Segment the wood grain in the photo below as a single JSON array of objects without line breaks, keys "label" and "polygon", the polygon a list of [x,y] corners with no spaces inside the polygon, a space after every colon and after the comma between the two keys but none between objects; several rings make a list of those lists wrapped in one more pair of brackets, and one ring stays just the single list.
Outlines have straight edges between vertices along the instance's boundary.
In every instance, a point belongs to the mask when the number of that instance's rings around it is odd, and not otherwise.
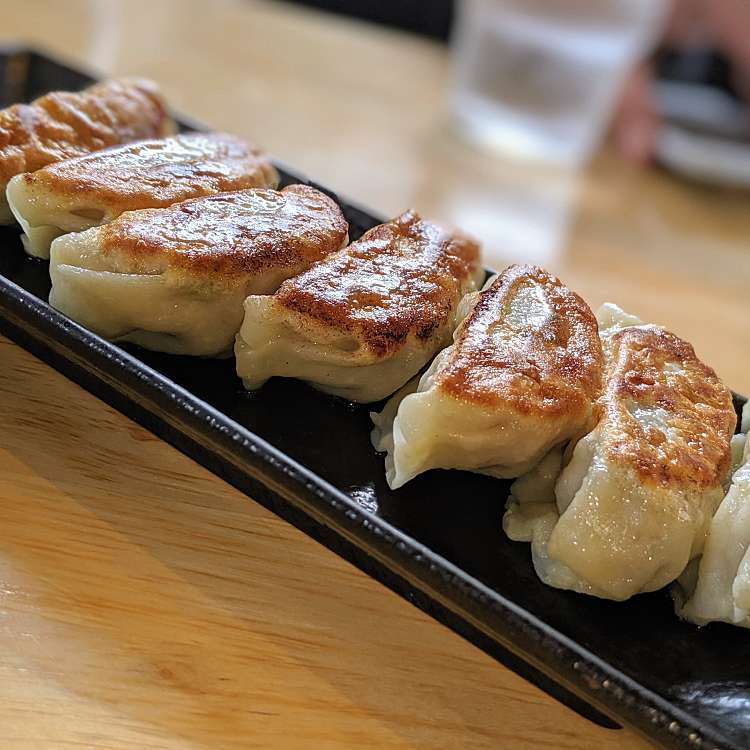
[{"label": "wood grain", "polygon": [[[27,354],[0,337],[0,747],[15,750],[58,748],[418,748],[646,748],[647,743],[627,731],[607,731],[588,723]],[[663,172],[631,170],[605,149],[579,183],[559,186],[573,212],[558,217],[557,175],[491,159],[454,136],[446,109],[447,54],[432,42],[276,3],[185,0],[26,0],[5,2],[3,37],[28,41],[106,74],[148,75],[160,81],[177,108],[218,127],[253,137],[285,161],[388,215],[409,207],[466,227],[483,239],[495,266],[532,252],[594,304],[609,298],[684,335],[734,388],[750,392],[750,340],[747,334],[750,219],[745,195],[681,183]],[[535,227],[542,223],[569,228],[553,241],[528,242]]]},{"label": "wood grain", "polygon": [[519,747],[588,748],[645,747],[635,736],[599,728],[586,722],[153,436],[0,337],[2,428],[0,435],[0,645],[0,748],[194,748],[458,748]]}]

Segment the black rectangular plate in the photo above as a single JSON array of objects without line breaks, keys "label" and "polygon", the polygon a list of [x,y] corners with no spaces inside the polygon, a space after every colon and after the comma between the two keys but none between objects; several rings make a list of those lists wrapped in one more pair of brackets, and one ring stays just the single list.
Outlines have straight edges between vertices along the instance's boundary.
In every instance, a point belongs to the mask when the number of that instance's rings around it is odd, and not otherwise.
[{"label": "black rectangular plate", "polygon": [[[700,629],[677,620],[666,590],[636,597],[625,603],[614,603],[546,587],[534,576],[528,545],[511,542],[501,532],[501,515],[509,483],[463,472],[429,472],[393,493],[384,482],[383,459],[370,448],[368,408],[349,405],[290,380],[272,380],[259,393],[246,394],[235,374],[233,360],[196,360],[110,344],[65,318],[46,304],[49,288],[48,265],[23,254],[16,227],[0,229],[0,330],[9,337],[401,595],[588,718],[613,729],[619,726],[607,717],[636,728],[664,747],[745,749],[750,740],[750,633],[719,624]],[[20,49],[0,53],[0,104],[26,100],[52,89],[76,89],[90,83],[91,77],[36,52]],[[349,220],[353,239],[380,220],[376,217],[339,199]],[[303,180],[282,168],[285,183]]]}]

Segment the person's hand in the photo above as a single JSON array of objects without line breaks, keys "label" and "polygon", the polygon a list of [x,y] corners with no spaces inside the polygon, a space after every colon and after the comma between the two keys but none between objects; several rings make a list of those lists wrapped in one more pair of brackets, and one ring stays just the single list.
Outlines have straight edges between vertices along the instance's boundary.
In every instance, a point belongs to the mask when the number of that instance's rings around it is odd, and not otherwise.
[{"label": "person's hand", "polygon": [[[741,95],[750,103],[750,0],[673,0],[670,16],[666,27],[663,41],[673,47],[699,46],[712,46],[723,52],[729,60],[735,75],[735,86]],[[641,62],[631,73],[624,86],[613,123],[613,134],[616,147],[626,158],[639,163],[648,163],[654,155],[659,125],[653,83],[653,70],[649,62]]]}]

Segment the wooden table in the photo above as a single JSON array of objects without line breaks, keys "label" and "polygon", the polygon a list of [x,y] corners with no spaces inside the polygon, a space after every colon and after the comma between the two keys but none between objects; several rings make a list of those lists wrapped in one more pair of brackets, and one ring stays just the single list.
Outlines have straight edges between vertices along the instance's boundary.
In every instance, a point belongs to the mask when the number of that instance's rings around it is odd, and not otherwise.
[{"label": "wooden table", "polygon": [[[11,343],[0,338],[0,747],[9,750],[60,748],[486,748],[645,748],[648,744],[630,732],[601,730],[559,704]],[[463,144],[451,131],[444,100],[448,77],[447,51],[427,41],[275,3],[119,0],[5,1],[2,32],[8,39],[26,40],[106,74],[140,74],[159,79],[176,107],[214,126],[253,137],[287,162],[388,215],[411,205],[442,220],[459,221],[484,238],[495,265],[532,252],[594,304],[608,298],[685,336],[735,389],[750,392],[749,284],[750,280],[750,212],[743,194],[684,184],[662,173],[634,171],[604,151],[579,185],[568,234],[559,242],[527,242],[526,231],[540,222],[539,203],[557,177],[493,160]]]}]

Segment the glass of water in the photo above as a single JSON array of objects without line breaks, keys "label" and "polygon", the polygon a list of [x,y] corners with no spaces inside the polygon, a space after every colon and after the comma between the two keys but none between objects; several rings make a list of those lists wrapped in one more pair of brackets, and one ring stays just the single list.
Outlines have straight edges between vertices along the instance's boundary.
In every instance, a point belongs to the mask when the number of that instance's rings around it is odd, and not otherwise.
[{"label": "glass of water", "polygon": [[587,160],[598,144],[624,78],[631,66],[650,48],[660,30],[666,10],[666,0],[459,0],[457,23],[453,39],[454,73],[452,109],[462,131],[475,141],[507,155],[544,161],[564,166],[579,166]]}]

